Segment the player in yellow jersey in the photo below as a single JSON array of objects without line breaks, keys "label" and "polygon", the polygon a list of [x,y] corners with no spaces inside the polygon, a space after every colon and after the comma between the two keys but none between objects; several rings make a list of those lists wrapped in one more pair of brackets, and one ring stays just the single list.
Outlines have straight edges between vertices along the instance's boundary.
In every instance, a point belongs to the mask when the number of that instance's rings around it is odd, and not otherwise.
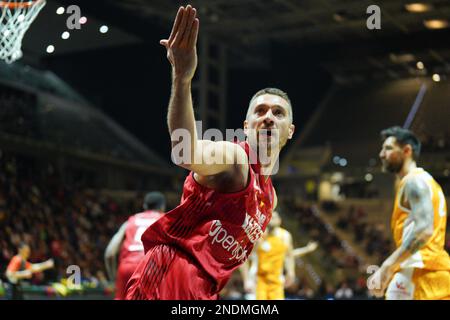
[{"label": "player in yellow jersey", "polygon": [[447,209],[444,195],[441,188],[431,175],[415,164],[420,152],[420,142],[411,131],[398,127],[393,127],[382,131],[381,135],[384,141],[379,155],[382,162],[383,170],[396,174],[397,179],[395,200],[391,224],[394,239],[397,249],[385,260],[380,268],[369,279],[368,283],[372,293],[378,297],[384,297],[389,300],[424,299],[450,299],[450,257],[444,249]]},{"label": "player in yellow jersey", "polygon": [[[293,249],[293,243],[291,234],[286,230],[280,227],[282,221],[278,212],[274,211],[270,222],[264,235],[258,243],[250,259],[251,264],[246,286],[249,291],[256,291],[256,300],[280,300],[284,299],[284,288],[293,285],[295,281],[295,257],[299,257],[313,251],[317,248],[317,243],[310,243],[306,246],[302,248]],[[284,280],[283,271],[286,270],[286,277]],[[256,288],[255,287],[255,275],[256,277]]]}]

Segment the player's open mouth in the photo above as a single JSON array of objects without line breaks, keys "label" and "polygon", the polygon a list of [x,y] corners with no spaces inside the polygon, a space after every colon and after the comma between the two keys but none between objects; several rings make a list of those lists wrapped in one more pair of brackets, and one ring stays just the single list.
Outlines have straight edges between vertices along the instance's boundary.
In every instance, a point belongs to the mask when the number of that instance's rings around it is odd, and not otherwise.
[{"label": "player's open mouth", "polygon": [[274,135],[274,131],[273,133],[271,129],[261,129],[259,132],[260,135],[265,136],[272,137],[270,136]]}]

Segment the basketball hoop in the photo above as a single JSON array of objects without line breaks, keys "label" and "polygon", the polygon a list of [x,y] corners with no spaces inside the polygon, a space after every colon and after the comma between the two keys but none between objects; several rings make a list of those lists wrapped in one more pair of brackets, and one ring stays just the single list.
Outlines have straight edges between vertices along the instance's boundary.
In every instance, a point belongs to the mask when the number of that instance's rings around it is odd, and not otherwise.
[{"label": "basketball hoop", "polygon": [[25,33],[37,16],[41,9],[45,6],[46,2],[45,0],[4,0],[0,2],[1,17],[0,15],[0,59],[4,60],[8,63],[14,62],[22,57],[22,52],[21,47],[23,38]]}]

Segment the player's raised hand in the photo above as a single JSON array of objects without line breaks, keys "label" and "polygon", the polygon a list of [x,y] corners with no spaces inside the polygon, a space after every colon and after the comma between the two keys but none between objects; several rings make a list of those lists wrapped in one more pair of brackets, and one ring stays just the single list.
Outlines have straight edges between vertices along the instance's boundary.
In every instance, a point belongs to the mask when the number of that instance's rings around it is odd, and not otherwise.
[{"label": "player's raised hand", "polygon": [[48,268],[53,268],[54,266],[54,260],[51,258],[49,259],[45,262],[45,267]]},{"label": "player's raised hand", "polygon": [[308,250],[310,252],[311,252],[315,251],[318,247],[318,243],[316,241],[312,241],[307,244]]},{"label": "player's raised hand", "polygon": [[171,64],[172,65],[174,80],[185,82],[191,81],[195,73],[197,62],[197,57],[196,46],[199,28],[199,21],[196,17],[196,9],[189,5],[186,8],[180,7],[176,16],[169,39],[164,39],[159,42],[167,49],[167,57]]}]

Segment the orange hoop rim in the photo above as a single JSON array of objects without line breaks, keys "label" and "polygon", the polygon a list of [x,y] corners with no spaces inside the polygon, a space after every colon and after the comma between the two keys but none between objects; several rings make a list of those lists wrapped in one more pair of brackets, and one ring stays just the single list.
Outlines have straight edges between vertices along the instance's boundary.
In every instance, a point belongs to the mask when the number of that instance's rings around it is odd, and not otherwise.
[{"label": "orange hoop rim", "polygon": [[10,9],[14,9],[27,8],[32,6],[40,2],[44,1],[46,0],[29,0],[31,1],[22,2],[16,3],[18,2],[14,2],[0,1],[0,7],[8,8]]}]

